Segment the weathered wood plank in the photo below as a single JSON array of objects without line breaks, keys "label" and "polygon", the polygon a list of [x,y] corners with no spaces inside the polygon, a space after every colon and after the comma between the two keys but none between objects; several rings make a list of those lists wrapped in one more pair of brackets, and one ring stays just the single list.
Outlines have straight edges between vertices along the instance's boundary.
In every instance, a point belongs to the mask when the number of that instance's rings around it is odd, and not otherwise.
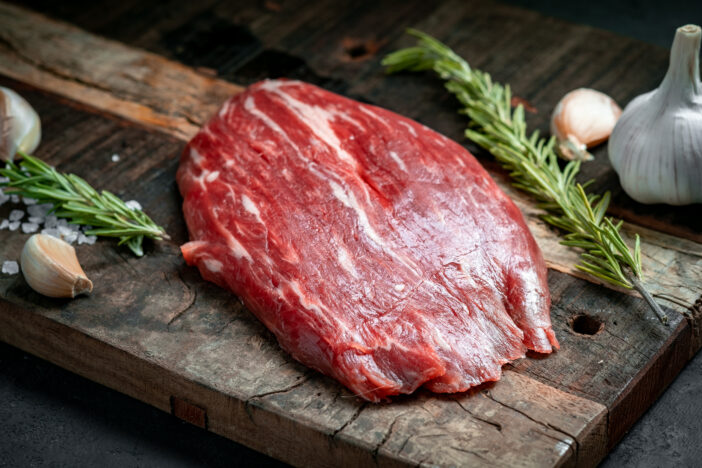
[{"label": "weathered wood plank", "polygon": [[[80,173],[88,181],[128,199],[137,199],[173,237],[173,243],[146,244],[146,257],[138,259],[108,240],[77,248],[83,266],[96,285],[92,296],[69,301],[47,299],[31,291],[21,276],[0,276],[0,338],[165,410],[172,411],[172,396],[207,411],[207,428],[294,464],[330,463],[340,454],[349,457],[349,464],[399,464],[437,461],[474,463],[482,455],[485,463],[508,463],[511,456],[530,464],[597,463],[614,434],[606,423],[622,415],[615,428],[625,429],[644,411],[686,359],[690,326],[676,315],[671,328],[661,327],[642,300],[551,270],[548,283],[553,297],[552,321],[563,349],[549,357],[538,356],[515,363],[500,382],[463,395],[433,396],[423,392],[375,407],[356,399],[335,382],[297,364],[277,346],[274,338],[231,294],[202,280],[195,269],[186,267],[176,247],[187,239],[174,177],[183,142],[171,136],[152,131],[1,77],[0,84],[18,89],[45,119],[44,140],[36,155],[62,170]],[[0,230],[0,259],[16,259],[28,235]],[[584,313],[603,321],[605,329],[591,337],[573,332],[572,318]],[[674,348],[674,361],[659,355],[661,350]],[[0,206],[0,218],[6,217],[13,205]],[[484,420],[496,422],[503,430],[492,430]],[[122,156],[118,164],[110,161],[113,152]],[[660,361],[651,374],[647,363]],[[632,393],[631,383],[646,382]],[[268,439],[260,431],[275,429]],[[459,406],[475,415],[468,419]],[[502,450],[488,450],[500,441]],[[627,393],[641,396],[635,400],[627,399]],[[400,418],[398,408],[409,412]],[[135,372],[131,378],[120,373]]]},{"label": "weathered wood plank", "polygon": [[[238,92],[240,88],[220,80],[203,77],[177,63],[100,38],[73,27],[0,2],[0,55],[3,59],[0,71],[10,76],[152,127],[156,127],[180,138],[189,138],[229,94]],[[642,235],[643,263],[648,285],[653,293],[678,299],[668,305],[674,310],[686,311],[702,294],[702,245],[683,241],[632,225],[629,229]],[[515,83],[515,89],[523,88],[528,98],[549,104],[553,97],[544,95],[544,82],[533,66],[525,74],[512,63],[523,49],[503,48],[516,32],[493,42],[486,42],[485,36],[494,25],[480,16],[496,14],[505,28],[513,26],[518,32],[524,22],[533,23],[541,18],[535,14],[522,15],[507,7],[494,7],[478,2],[471,11],[476,14],[469,19],[470,33],[460,29],[457,50],[469,57],[477,56],[476,65],[488,69],[502,70],[495,77]],[[328,38],[323,44],[316,44],[328,53],[312,55],[318,60],[336,60],[336,67],[350,72],[350,79],[369,78],[349,90],[420,120],[430,115],[429,125],[452,136],[463,127],[452,110],[437,113],[435,103],[446,99],[429,99],[426,94],[437,94],[434,90],[420,93],[420,105],[391,90],[406,87],[412,91],[417,85],[411,85],[406,77],[382,77],[377,75],[377,63],[357,62],[349,71],[348,62],[339,62],[339,42]],[[538,212],[530,201],[515,192],[503,178],[496,176],[499,184],[518,201],[550,267],[593,281],[598,280],[573,269],[578,251],[560,245],[553,231],[538,219]],[[629,43],[624,40],[614,41],[613,36],[584,27],[580,29],[549,19],[555,32],[573,29],[564,43],[552,44],[553,50],[546,49],[548,61],[539,61],[538,71],[548,75],[563,71],[563,61],[553,60],[573,49],[581,49],[583,41],[595,38],[595,51],[613,45],[621,49]],[[455,13],[457,5],[448,2],[418,26],[432,33],[439,19],[454,24],[465,19]],[[376,10],[368,8],[356,16],[349,29]],[[320,67],[331,68],[331,63],[322,63]],[[536,41],[544,42],[544,38],[537,34]],[[530,57],[535,61],[544,57]],[[365,74],[373,72],[372,79]]]},{"label": "weathered wood plank", "polygon": [[[55,91],[78,102],[97,107],[148,126],[166,130],[172,134],[186,139],[192,136],[214,108],[230,96],[240,91],[241,87],[197,73],[192,69],[150,53],[125,46],[117,42],[86,34],[82,30],[64,23],[55,22],[41,15],[0,3],[0,18],[3,24],[0,45],[2,52],[2,72],[6,75],[41,88]],[[52,26],[47,28],[41,27],[42,23]]]}]

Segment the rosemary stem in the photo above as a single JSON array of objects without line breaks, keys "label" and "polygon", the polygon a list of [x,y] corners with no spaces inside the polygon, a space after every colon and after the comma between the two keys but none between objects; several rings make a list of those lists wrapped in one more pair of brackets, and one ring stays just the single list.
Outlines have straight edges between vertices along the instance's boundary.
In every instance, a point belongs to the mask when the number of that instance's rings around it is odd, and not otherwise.
[{"label": "rosemary stem", "polygon": [[669,326],[668,317],[646,288],[643,283],[639,280],[637,276],[633,274],[629,274],[629,280],[632,284],[634,289],[639,292],[644,299],[653,310],[656,314],[660,320],[665,326]]}]

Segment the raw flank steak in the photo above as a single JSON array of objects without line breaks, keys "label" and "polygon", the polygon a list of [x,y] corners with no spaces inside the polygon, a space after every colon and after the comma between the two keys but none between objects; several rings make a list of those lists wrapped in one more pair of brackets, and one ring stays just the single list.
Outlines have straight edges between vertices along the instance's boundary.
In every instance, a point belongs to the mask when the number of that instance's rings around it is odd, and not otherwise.
[{"label": "raw flank steak", "polygon": [[499,188],[471,154],[455,142],[415,122],[384,109],[360,103],[299,81],[273,80],[256,83],[229,100],[186,146],[177,175],[191,241],[181,247],[187,263],[198,267],[203,277],[233,291],[276,336],[281,346],[301,362],[339,380],[355,394],[373,402],[423,386],[434,392],[458,392],[501,376],[501,365],[523,356],[528,348],[546,354],[559,347],[549,319],[550,301],[543,258],[517,207]]}]

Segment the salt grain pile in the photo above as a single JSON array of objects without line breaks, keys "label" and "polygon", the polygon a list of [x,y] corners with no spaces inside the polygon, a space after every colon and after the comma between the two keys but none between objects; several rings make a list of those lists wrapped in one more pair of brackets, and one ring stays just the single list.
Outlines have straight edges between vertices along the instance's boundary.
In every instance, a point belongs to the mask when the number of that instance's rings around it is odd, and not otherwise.
[{"label": "salt grain pile", "polygon": [[[26,212],[21,209],[12,209],[7,219],[0,219],[0,230],[7,229],[11,231],[16,231],[21,228],[21,231],[28,234],[38,232],[43,224],[42,234],[48,235],[62,239],[70,244],[76,242],[79,244],[94,244],[97,238],[93,235],[85,235],[83,231],[91,230],[92,226],[81,226],[70,224],[64,219],[57,219],[56,216],[49,214],[52,204],[37,204],[36,200],[25,198],[22,201],[26,207]],[[0,190],[0,206],[8,201],[14,201],[15,194],[9,197]],[[0,183],[7,180],[0,178]]]},{"label": "salt grain pile", "polygon": [[[37,233],[41,228],[41,233],[62,239],[70,244],[76,243],[81,244],[94,244],[98,238],[93,235],[85,235],[84,231],[91,230],[91,226],[81,226],[69,224],[66,219],[59,219],[49,213],[52,208],[52,204],[37,204],[37,201],[30,198],[22,198],[22,202],[26,207],[26,211],[22,209],[11,209],[7,219],[0,219],[0,230],[20,231],[27,234]],[[2,265],[2,273],[13,275],[20,271],[16,261],[4,261]],[[0,207],[8,201],[17,205],[21,199],[16,195],[7,196],[0,188]],[[8,182],[6,178],[0,177],[0,182]]]}]

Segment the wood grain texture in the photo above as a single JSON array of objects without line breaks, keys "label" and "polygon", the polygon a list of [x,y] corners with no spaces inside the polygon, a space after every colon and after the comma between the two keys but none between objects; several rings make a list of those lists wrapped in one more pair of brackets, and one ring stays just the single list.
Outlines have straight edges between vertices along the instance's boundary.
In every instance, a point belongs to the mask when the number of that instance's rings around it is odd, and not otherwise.
[{"label": "wood grain texture", "polygon": [[[381,75],[376,56],[349,57],[348,44],[375,42],[383,53],[407,43],[401,29],[412,24],[439,36],[501,80],[517,83],[519,92],[538,108],[532,124],[543,127],[550,107],[576,77],[567,53],[577,51],[586,57],[634,46],[649,49],[631,41],[494,4],[366,4],[351,11],[347,5],[298,8],[293,2],[284,4],[285,15],[257,6],[215,5],[205,1],[163,14],[163,7],[142,6],[143,20],[128,25],[128,5],[97,17],[88,9],[61,8],[104,33],[206,69],[196,72],[174,63],[0,3],[0,11],[30,18],[33,28],[48,28],[56,44],[64,33],[73,37],[72,51],[87,43],[103,46],[100,68],[114,71],[108,48],[117,47],[116,57],[145,57],[160,70],[148,87],[134,86],[122,77],[92,75],[89,61],[81,64],[79,80],[70,67],[83,56],[66,57],[64,47],[54,47],[37,62],[26,60],[40,44],[0,16],[0,71],[71,99],[67,101],[12,81],[0,80],[25,94],[43,117],[45,137],[37,155],[125,198],[136,198],[173,237],[175,244],[147,245],[147,258],[136,260],[107,241],[78,252],[96,287],[95,295],[72,302],[52,301],[32,293],[20,277],[0,277],[0,338],[161,408],[205,423],[214,431],[295,464],[332,465],[342,454],[349,464],[464,464],[593,465],[649,406],[699,347],[699,318],[690,322],[673,313],[673,327],[662,328],[640,299],[574,278],[571,267],[576,253],[557,244],[557,235],[540,222],[531,204],[509,188],[500,171],[492,167],[492,175],[517,199],[549,261],[554,325],[563,350],[547,358],[537,356],[514,363],[499,383],[461,396],[438,397],[423,393],[378,406],[363,404],[333,382],[289,360],[272,338],[231,295],[201,281],[195,271],[184,266],[175,246],[187,239],[173,176],[183,141],[219,104],[229,83],[202,75],[213,71],[242,84],[271,75],[289,74],[411,116],[460,141],[464,121],[455,114],[456,107],[431,77]],[[700,245],[632,224],[645,237],[646,268],[658,289],[690,304],[700,296]],[[624,94],[651,78],[664,54],[657,52],[649,65],[629,63],[637,74],[606,72],[608,86]],[[604,322],[604,330],[590,337],[573,332],[572,320],[584,313]],[[26,236],[0,231],[0,257],[17,254]],[[214,38],[231,37],[236,32],[240,47],[213,47]],[[540,49],[552,33],[568,38]],[[682,232],[697,225],[681,223],[674,215],[672,224]],[[523,39],[519,34],[538,23],[538,32]],[[610,175],[599,153],[595,166]],[[109,162],[113,152],[123,156],[119,164]],[[106,116],[107,111],[142,125]],[[150,93],[154,85],[160,90],[157,100]],[[586,62],[578,56],[575,64],[583,68]],[[179,92],[189,96],[180,105]]]},{"label": "wood grain texture", "polygon": [[189,68],[164,59],[156,55],[125,46],[117,42],[86,34],[81,30],[65,23],[53,22],[43,16],[0,3],[0,18],[3,24],[0,36],[0,48],[2,52],[2,70],[4,74],[42,88],[57,91],[64,96],[83,103],[98,107],[148,126],[166,130],[170,133],[185,138],[192,136],[215,107],[228,97],[242,89],[238,86],[202,75]]},{"label": "wood grain texture", "polygon": [[[202,426],[286,461],[300,465],[333,465],[336,458],[348,459],[349,465],[438,463],[453,464],[592,465],[603,457],[612,436],[608,422],[620,413],[619,404],[632,382],[646,378],[645,367],[668,342],[688,346],[689,326],[676,315],[673,328],[663,327],[651,316],[642,300],[551,270],[548,283],[553,295],[553,323],[563,349],[548,357],[537,356],[514,363],[500,382],[462,395],[436,396],[424,392],[381,405],[367,405],[333,381],[296,363],[278,347],[274,338],[231,294],[202,280],[196,270],[185,265],[176,246],[187,239],[174,177],[183,142],[1,77],[0,84],[19,90],[44,118],[44,141],[36,155],[62,170],[80,173],[90,183],[106,188],[126,199],[136,199],[173,236],[173,243],[145,244],[146,257],[138,259],[108,240],[77,248],[82,265],[95,284],[93,295],[72,301],[47,299],[33,292],[20,276],[0,275],[0,339]],[[590,337],[573,332],[571,319],[581,313],[593,314],[604,322],[606,331]],[[0,230],[0,258],[16,259],[28,235]],[[657,380],[625,414],[637,418],[669,381]],[[6,217],[14,205],[0,206],[0,218]],[[675,376],[684,359],[667,368]],[[119,163],[110,162],[113,153],[121,154]]]},{"label": "wood grain texture", "polygon": [[[4,60],[0,70],[7,75],[146,125],[158,128],[177,137],[189,139],[226,98],[242,89],[220,80],[202,77],[177,63],[109,41],[16,7],[0,3],[0,56]],[[601,54],[606,48],[625,49],[633,42],[589,28],[573,26],[550,20],[549,34],[560,34],[568,38],[565,50],[562,42],[550,43],[539,35],[526,41],[509,42],[503,37],[488,40],[494,25],[480,16],[488,14],[512,35],[526,23],[531,24],[542,18],[538,15],[491,4],[472,3],[470,19],[452,13],[463,11],[450,1],[416,26],[442,38],[434,23],[447,21],[458,32],[458,38],[452,38],[457,51],[485,70],[497,70],[495,78],[509,82],[539,109],[534,125],[545,126],[550,101],[554,103],[562,94],[544,95],[543,75],[566,74],[558,79],[580,86],[584,84],[564,72],[564,61],[556,60],[572,48],[583,49],[583,43],[592,44],[588,54]],[[415,77],[412,84],[407,76],[387,77],[378,72],[378,60],[344,60],[343,37],[330,29],[323,44],[315,42],[314,49],[297,52],[324,62],[317,66],[332,74],[341,67],[346,81],[360,83],[348,88],[348,92],[414,118],[460,141],[462,137],[456,135],[464,126],[454,112],[437,106],[446,102],[446,94],[436,95],[442,88],[431,82],[432,89],[416,90],[422,78]],[[629,224],[627,232],[641,235],[646,284],[655,296],[674,299],[665,303],[678,312],[686,312],[702,294],[702,245]],[[559,244],[555,231],[539,219],[540,213],[529,199],[511,188],[509,182],[493,164],[492,173],[499,183],[518,203],[551,268],[595,282],[601,281],[575,269],[579,251]],[[601,80],[601,88],[617,97],[622,91],[604,78],[609,76],[605,68],[589,66],[587,75]],[[364,19],[382,12],[367,7],[345,24],[344,33],[353,35]],[[387,29],[385,37],[375,39],[383,44],[402,32]],[[548,45],[538,57],[531,40]],[[528,68],[516,68],[515,61],[526,59],[533,64]],[[595,166],[601,169],[607,165],[601,156]],[[582,50],[578,50],[577,60],[589,55]],[[563,85],[550,87],[563,94]],[[318,17],[304,17],[304,21],[319,21]],[[27,33],[30,24],[39,34]],[[295,46],[299,48],[308,43],[309,38]],[[406,11],[401,9],[396,17],[402,18]],[[407,99],[408,93],[415,94],[414,99]],[[95,93],[108,96],[96,99]]]}]

